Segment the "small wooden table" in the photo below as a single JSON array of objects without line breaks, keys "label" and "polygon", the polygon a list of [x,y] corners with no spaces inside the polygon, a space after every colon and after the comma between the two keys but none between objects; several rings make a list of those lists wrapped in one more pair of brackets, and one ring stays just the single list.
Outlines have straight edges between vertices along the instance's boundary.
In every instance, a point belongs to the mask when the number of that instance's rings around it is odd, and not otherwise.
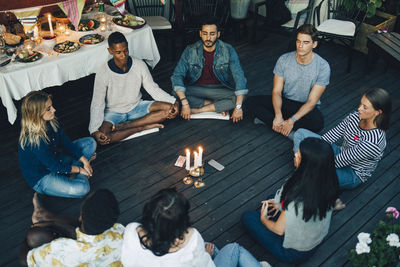
[{"label": "small wooden table", "polygon": [[378,58],[381,57],[386,61],[386,70],[390,63],[396,63],[396,64],[400,63],[400,34],[392,32],[390,33],[374,33],[367,36],[368,57],[367,59],[366,72],[369,72],[375,64]]}]

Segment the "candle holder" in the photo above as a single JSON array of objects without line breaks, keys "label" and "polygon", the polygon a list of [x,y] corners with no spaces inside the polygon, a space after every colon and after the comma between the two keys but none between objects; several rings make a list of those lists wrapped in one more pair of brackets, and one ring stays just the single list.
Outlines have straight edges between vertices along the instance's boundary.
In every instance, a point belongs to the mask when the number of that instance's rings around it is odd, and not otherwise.
[{"label": "candle holder", "polygon": [[202,178],[198,178],[194,183],[194,186],[197,188],[201,188],[205,186],[206,185]]},{"label": "candle holder", "polygon": [[182,180],[184,184],[189,185],[193,183],[193,178],[191,176],[187,176],[182,179],[184,180]]},{"label": "candle holder", "polygon": [[198,166],[200,167],[192,167],[189,171],[189,175],[195,177],[199,177],[203,175],[204,174],[204,170],[203,166]]}]

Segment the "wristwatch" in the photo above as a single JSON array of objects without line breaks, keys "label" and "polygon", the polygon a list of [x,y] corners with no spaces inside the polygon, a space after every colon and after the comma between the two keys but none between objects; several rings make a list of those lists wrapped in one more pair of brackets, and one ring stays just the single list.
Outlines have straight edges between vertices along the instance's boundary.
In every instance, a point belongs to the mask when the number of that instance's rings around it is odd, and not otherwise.
[{"label": "wristwatch", "polygon": [[241,109],[242,107],[242,105],[241,104],[237,104],[235,108],[237,109]]}]

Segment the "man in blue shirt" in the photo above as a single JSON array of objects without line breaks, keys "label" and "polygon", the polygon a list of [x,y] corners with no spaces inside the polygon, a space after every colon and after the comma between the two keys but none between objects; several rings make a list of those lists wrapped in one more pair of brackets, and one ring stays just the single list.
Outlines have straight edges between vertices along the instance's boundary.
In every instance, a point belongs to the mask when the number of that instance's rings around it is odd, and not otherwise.
[{"label": "man in blue shirt", "polygon": [[[214,111],[225,114],[233,109],[231,118],[233,122],[237,122],[243,118],[242,104],[245,96],[249,90],[246,87],[246,80],[238,58],[237,54],[232,46],[219,40],[220,32],[215,18],[208,18],[202,24],[200,35],[201,40],[187,47],[184,51],[177,65],[171,78],[173,88],[176,94],[179,98],[182,104],[181,116],[185,119],[190,119],[191,114]],[[184,83],[186,77],[188,82]]]},{"label": "man in blue shirt", "polygon": [[247,104],[250,111],[259,119],[263,122],[272,126],[273,130],[285,136],[289,136],[292,131],[302,127],[318,133],[323,128],[324,122],[322,114],[319,109],[320,102],[320,98],[324,92],[326,87],[329,83],[330,73],[330,68],[328,62],[312,51],[317,45],[317,31],[313,25],[305,24],[297,29],[296,51],[290,52],[283,55],[279,58],[274,69],[274,78],[272,96],[259,96],[249,97]]}]

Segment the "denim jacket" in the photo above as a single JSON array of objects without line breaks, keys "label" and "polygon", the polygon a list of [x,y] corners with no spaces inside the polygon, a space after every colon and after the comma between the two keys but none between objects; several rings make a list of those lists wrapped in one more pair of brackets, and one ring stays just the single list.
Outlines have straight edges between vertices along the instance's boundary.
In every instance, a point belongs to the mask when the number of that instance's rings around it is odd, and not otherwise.
[{"label": "denim jacket", "polygon": [[[248,92],[246,85],[247,80],[241,67],[237,53],[232,46],[217,39],[213,63],[213,69],[216,76],[222,84],[231,89],[235,90],[235,95],[246,95]],[[174,91],[180,91],[185,92],[186,88],[185,87],[184,80],[186,77],[188,81],[187,85],[193,85],[201,76],[204,64],[203,49],[203,44],[201,40],[195,43],[186,47],[171,77],[172,84]]]}]

